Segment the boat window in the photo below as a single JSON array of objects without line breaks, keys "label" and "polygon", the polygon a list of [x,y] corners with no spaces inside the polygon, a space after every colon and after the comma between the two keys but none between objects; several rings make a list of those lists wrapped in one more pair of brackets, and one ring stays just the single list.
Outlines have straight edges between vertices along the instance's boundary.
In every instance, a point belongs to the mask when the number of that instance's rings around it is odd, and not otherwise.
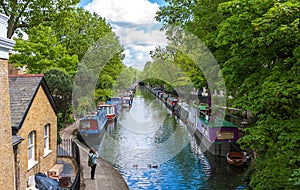
[{"label": "boat window", "polygon": [[89,129],[90,127],[90,122],[88,121],[80,121],[80,126],[79,124],[80,128],[80,129],[84,130],[85,129]]},{"label": "boat window", "polygon": [[222,140],[229,140],[234,139],[234,132],[232,131],[218,131],[217,134],[217,139]]},{"label": "boat window", "polygon": [[113,108],[111,107],[106,108],[108,109],[107,113],[109,114],[113,114]]}]

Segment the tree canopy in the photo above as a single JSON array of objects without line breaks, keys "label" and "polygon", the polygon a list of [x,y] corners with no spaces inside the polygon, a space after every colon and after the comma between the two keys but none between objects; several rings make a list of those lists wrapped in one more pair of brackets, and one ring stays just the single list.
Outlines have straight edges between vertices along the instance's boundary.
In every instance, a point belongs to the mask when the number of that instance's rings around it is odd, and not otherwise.
[{"label": "tree canopy", "polygon": [[[22,21],[17,19],[14,23],[15,24],[14,34],[19,34],[18,28],[25,32],[28,38],[21,35],[15,38],[16,44],[14,47],[14,53],[9,57],[9,62],[16,66],[26,67],[26,73],[44,73],[48,80],[50,88],[57,102],[62,106],[60,110],[63,114],[65,120],[65,115],[71,106],[70,102],[70,98],[75,98],[74,93],[81,92],[84,85],[79,87],[77,81],[81,80],[90,85],[89,80],[91,79],[95,82],[91,88],[95,91],[89,93],[88,98],[83,96],[73,101],[77,105],[79,103],[85,106],[88,100],[94,102],[101,96],[109,96],[112,91],[112,86],[120,73],[124,67],[122,60],[124,59],[123,50],[116,35],[112,31],[111,26],[102,18],[98,15],[73,6],[78,1],[33,1],[23,6],[21,2],[16,2],[6,1],[0,10],[6,14],[12,19],[16,19],[15,14],[20,15]],[[92,71],[89,76],[85,76],[79,79],[74,77],[82,71]],[[64,83],[66,76],[70,77],[72,82],[71,95],[69,93],[69,85]],[[103,48],[106,43],[112,43],[110,44],[115,50]],[[18,12],[22,8],[26,9],[26,13]],[[16,11],[4,11],[8,6],[10,10]],[[64,94],[57,93],[59,88]],[[24,24],[24,28],[20,24]],[[18,7],[15,7],[17,3]]]},{"label": "tree canopy", "polygon": [[60,15],[59,13],[71,10],[80,0],[26,0],[19,0],[21,1],[15,0],[0,0],[0,12],[4,14],[9,17],[8,23],[7,34],[7,38],[11,38],[15,34],[22,35],[22,31],[26,33],[28,29],[38,25],[47,21],[54,21],[58,19]]},{"label": "tree canopy", "polygon": [[65,71],[61,69],[55,68],[51,69],[49,69],[44,72],[44,77],[50,90],[53,97],[56,103],[60,113],[62,113],[63,121],[66,122],[66,117],[72,102],[72,77]]},{"label": "tree canopy", "polygon": [[46,69],[53,68],[61,68],[68,72],[69,74],[73,75],[76,73],[78,61],[78,58],[76,54],[72,55],[68,54],[67,50],[65,46],[59,42],[52,29],[48,26],[38,25],[28,30],[28,38],[29,39],[25,40],[21,38],[16,39],[16,44],[14,47],[14,49],[17,53],[11,55],[9,61],[17,66],[26,66],[28,73],[43,73]]},{"label": "tree canopy", "polygon": [[265,1],[256,0],[250,1],[243,0],[221,1],[214,1],[194,0],[186,1],[168,0],[168,5],[160,9],[156,18],[164,23],[164,29],[168,30],[172,24],[179,26],[197,36],[205,42],[215,56],[222,71],[226,84],[226,89],[234,95],[230,105],[250,112],[252,116],[248,127],[245,131],[245,136],[238,141],[244,149],[254,151],[259,155],[249,171],[250,175],[250,186],[256,189],[293,189],[299,186],[299,182],[300,154],[299,139],[300,98],[299,94],[300,84],[300,40],[300,2],[296,0],[275,1],[271,0]]}]

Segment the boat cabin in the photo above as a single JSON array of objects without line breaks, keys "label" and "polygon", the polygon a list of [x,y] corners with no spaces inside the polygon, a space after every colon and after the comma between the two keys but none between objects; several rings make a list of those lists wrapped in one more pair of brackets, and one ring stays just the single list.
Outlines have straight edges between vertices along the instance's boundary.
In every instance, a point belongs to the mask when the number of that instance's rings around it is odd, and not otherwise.
[{"label": "boat cabin", "polygon": [[79,129],[78,129],[80,133],[89,134],[100,134],[107,122],[106,114],[106,110],[99,108],[97,112],[87,115],[80,119],[79,124]]},{"label": "boat cabin", "polygon": [[101,102],[103,103],[98,104],[98,109],[102,109],[105,110],[106,114],[106,118],[109,120],[117,119],[115,118],[117,117],[116,110],[116,105],[112,104],[106,104],[105,102]]},{"label": "boat cabin", "polygon": [[205,136],[210,142],[236,142],[238,139],[238,126],[229,121],[224,118],[223,118],[216,116],[211,115],[211,110],[208,106],[204,105],[200,105],[198,111],[198,117],[197,128],[201,134]]},{"label": "boat cabin", "polygon": [[121,105],[124,107],[131,107],[132,103],[131,97],[127,96],[123,97],[122,96],[122,101]]}]

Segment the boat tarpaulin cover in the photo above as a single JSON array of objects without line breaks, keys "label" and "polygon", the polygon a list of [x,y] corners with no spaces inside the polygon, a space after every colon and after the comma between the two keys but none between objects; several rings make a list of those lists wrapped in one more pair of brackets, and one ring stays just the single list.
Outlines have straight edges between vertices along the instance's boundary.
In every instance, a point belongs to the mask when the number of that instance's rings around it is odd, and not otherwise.
[{"label": "boat tarpaulin cover", "polygon": [[35,185],[37,189],[42,190],[60,190],[63,189],[59,187],[59,184],[57,180],[47,177],[45,174],[39,172],[35,174]]}]

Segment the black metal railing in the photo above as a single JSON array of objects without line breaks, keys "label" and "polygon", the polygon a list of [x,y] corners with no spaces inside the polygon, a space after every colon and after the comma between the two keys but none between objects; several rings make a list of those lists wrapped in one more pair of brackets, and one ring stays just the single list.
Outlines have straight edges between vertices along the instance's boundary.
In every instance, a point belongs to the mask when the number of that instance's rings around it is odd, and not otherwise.
[{"label": "black metal railing", "polygon": [[76,176],[74,180],[70,189],[73,190],[80,190],[80,175],[81,171],[80,164],[80,153],[78,145],[72,140],[72,156],[75,160],[77,165],[77,169],[78,168]]},{"label": "black metal railing", "polygon": [[81,171],[80,164],[80,151],[78,145],[72,140],[74,139],[62,139],[62,140],[61,144],[58,145],[57,152],[57,156],[62,157],[69,157],[75,160],[77,167],[77,172],[73,182],[72,183],[71,187],[67,189],[74,190],[80,190],[80,175]]}]

